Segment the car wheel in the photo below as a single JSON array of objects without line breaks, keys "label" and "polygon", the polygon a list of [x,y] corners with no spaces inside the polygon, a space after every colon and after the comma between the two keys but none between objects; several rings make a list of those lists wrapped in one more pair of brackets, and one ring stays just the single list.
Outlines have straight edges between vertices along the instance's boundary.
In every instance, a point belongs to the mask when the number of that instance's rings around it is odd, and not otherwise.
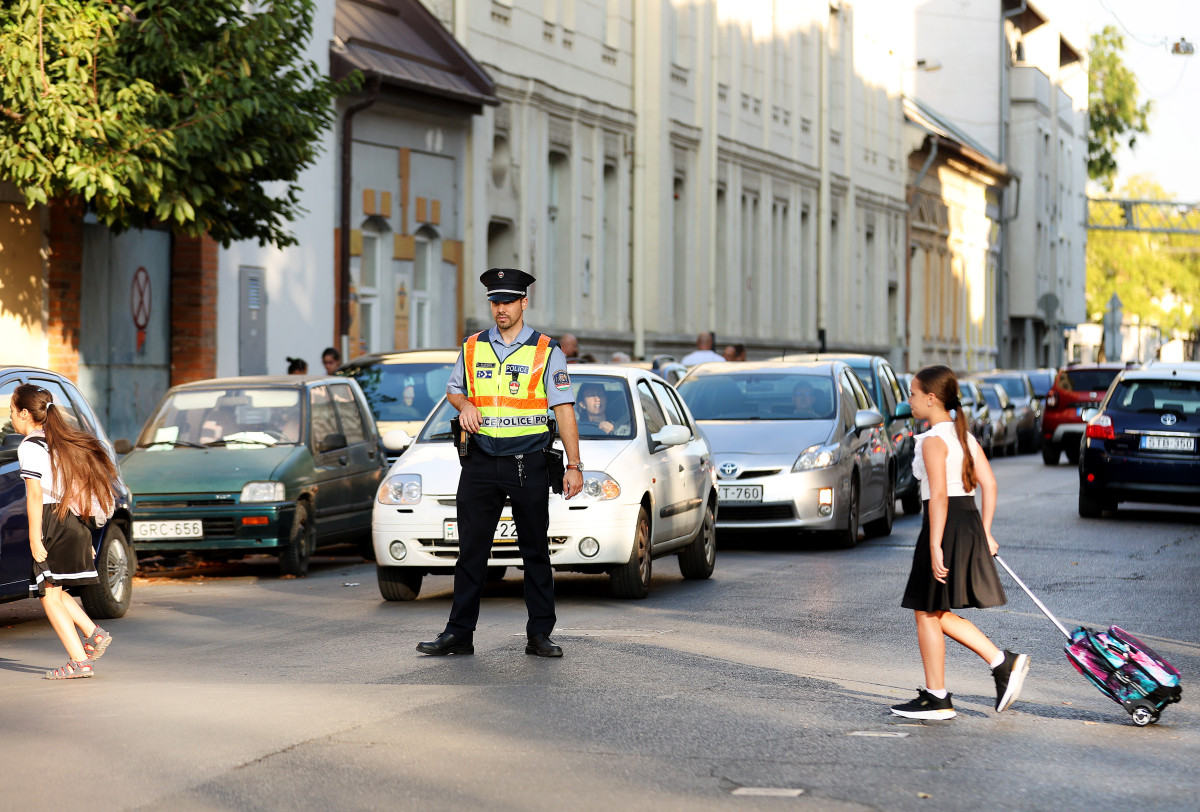
[{"label": "car wheel", "polygon": [[650,527],[649,517],[644,506],[639,511],[635,528],[635,535],[629,561],[610,571],[610,580],[612,591],[615,597],[623,599],[642,599],[647,596],[651,580]]},{"label": "car wheel", "polygon": [[131,602],[133,572],[136,567],[136,559],[122,529],[114,523],[110,523],[105,533],[96,557],[96,568],[100,583],[83,587],[80,591],[80,599],[87,614],[94,619],[124,617]]},{"label": "car wheel", "polygon": [[1079,491],[1078,506],[1078,511],[1080,516],[1084,518],[1095,519],[1101,518],[1102,513],[1105,507],[1105,501],[1102,497],[1090,494],[1082,489]]},{"label": "car wheel", "polygon": [[1058,464],[1061,451],[1057,445],[1047,441],[1042,448],[1042,456],[1045,465],[1054,466]]},{"label": "car wheel", "polygon": [[716,550],[715,516],[712,506],[705,506],[704,517],[696,537],[678,556],[681,573],[685,579],[701,580],[709,578],[714,570]]},{"label": "car wheel", "polygon": [[865,527],[866,532],[873,537],[885,537],[891,534],[895,515],[895,490],[894,477],[889,472],[889,480],[887,485],[884,503],[885,511],[883,516],[868,523]]},{"label": "car wheel", "polygon": [[315,544],[315,529],[311,517],[311,509],[307,502],[299,502],[296,507],[288,543],[280,552],[279,557],[280,570],[282,574],[300,577],[306,576],[309,566],[310,556]]},{"label": "car wheel", "polygon": [[838,548],[849,549],[857,546],[860,526],[859,519],[859,487],[857,479],[852,478],[847,510],[847,526],[844,530],[833,531],[832,536],[833,542]]},{"label": "car wheel", "polygon": [[919,486],[901,498],[901,504],[903,511],[907,514],[912,515],[919,514],[922,509],[922,503]]},{"label": "car wheel", "polygon": [[420,590],[424,573],[420,570],[407,567],[386,567],[377,565],[377,579],[380,592],[384,599],[390,601],[410,601],[416,599]]},{"label": "car wheel", "polygon": [[502,581],[506,575],[507,567],[488,567],[486,573],[486,581],[493,583]]}]

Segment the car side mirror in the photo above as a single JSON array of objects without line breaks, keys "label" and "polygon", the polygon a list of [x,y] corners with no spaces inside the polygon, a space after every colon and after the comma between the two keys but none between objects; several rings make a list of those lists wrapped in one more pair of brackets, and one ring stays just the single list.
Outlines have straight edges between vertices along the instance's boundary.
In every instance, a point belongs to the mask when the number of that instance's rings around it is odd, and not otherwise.
[{"label": "car side mirror", "polygon": [[130,453],[133,447],[130,441],[126,438],[118,438],[113,443],[113,448],[116,453],[122,455]]},{"label": "car side mirror", "polygon": [[860,431],[868,429],[880,427],[884,425],[884,419],[881,413],[873,409],[861,409],[856,412],[855,419],[855,427],[856,431]]},{"label": "car side mirror", "polygon": [[691,432],[687,427],[678,425],[668,425],[655,434],[651,435],[651,440],[660,445],[667,446],[677,446],[688,442],[691,438]]},{"label": "car side mirror", "polygon": [[345,435],[341,433],[331,433],[324,436],[318,447],[318,452],[327,452],[345,448],[347,444]]},{"label": "car side mirror", "polygon": [[1089,422],[1101,412],[1098,408],[1088,408],[1082,413],[1081,417],[1084,422]]},{"label": "car side mirror", "polygon": [[911,405],[906,402],[901,402],[896,405],[894,416],[895,419],[910,418],[912,417]]},{"label": "car side mirror", "polygon": [[384,447],[390,451],[401,452],[407,448],[413,442],[413,438],[402,428],[396,428],[390,430],[383,435],[382,440]]}]

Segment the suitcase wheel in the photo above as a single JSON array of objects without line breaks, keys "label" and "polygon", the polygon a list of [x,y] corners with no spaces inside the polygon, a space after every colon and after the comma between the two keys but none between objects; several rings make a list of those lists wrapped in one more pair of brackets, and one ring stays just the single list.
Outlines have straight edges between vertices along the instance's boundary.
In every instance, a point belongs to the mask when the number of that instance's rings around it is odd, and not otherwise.
[{"label": "suitcase wheel", "polygon": [[1129,711],[1134,724],[1141,727],[1157,722],[1160,716],[1160,712],[1155,706],[1148,702],[1144,701],[1135,701],[1132,705]]}]

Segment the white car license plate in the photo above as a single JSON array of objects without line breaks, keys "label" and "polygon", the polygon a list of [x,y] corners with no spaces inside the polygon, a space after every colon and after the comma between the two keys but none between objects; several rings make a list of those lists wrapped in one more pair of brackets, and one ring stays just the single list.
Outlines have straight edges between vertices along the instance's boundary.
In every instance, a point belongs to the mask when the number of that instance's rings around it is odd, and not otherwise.
[{"label": "white car license plate", "polygon": [[203,538],[203,526],[201,520],[178,520],[174,521],[134,521],[133,526],[133,540],[146,539],[182,539]]},{"label": "white car license plate", "polygon": [[1144,435],[1141,441],[1141,448],[1148,450],[1181,451],[1187,452],[1194,451],[1196,447],[1195,437],[1183,437]]},{"label": "white car license plate", "polygon": [[720,485],[718,493],[719,502],[761,502],[763,498],[763,485]]},{"label": "white car license plate", "polygon": [[[494,537],[494,543],[511,543],[517,541],[517,530],[515,521],[510,517],[503,517],[498,524]],[[458,532],[458,525],[456,520],[444,520],[444,539],[457,541],[459,537]]]}]

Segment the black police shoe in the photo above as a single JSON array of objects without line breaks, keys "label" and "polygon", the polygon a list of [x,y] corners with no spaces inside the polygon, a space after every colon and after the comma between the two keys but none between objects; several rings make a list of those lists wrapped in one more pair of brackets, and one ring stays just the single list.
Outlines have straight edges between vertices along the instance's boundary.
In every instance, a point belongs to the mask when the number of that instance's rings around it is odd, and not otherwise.
[{"label": "black police shoe", "polygon": [[528,638],[527,645],[524,652],[529,655],[534,655],[542,657],[562,657],[563,653],[562,649],[552,641],[548,635],[544,634],[536,634]]},{"label": "black police shoe", "polygon": [[427,642],[421,642],[415,647],[418,652],[428,655],[442,655],[459,654],[468,655],[473,654],[474,648],[471,641],[462,639],[449,632],[444,632],[433,641]]}]

